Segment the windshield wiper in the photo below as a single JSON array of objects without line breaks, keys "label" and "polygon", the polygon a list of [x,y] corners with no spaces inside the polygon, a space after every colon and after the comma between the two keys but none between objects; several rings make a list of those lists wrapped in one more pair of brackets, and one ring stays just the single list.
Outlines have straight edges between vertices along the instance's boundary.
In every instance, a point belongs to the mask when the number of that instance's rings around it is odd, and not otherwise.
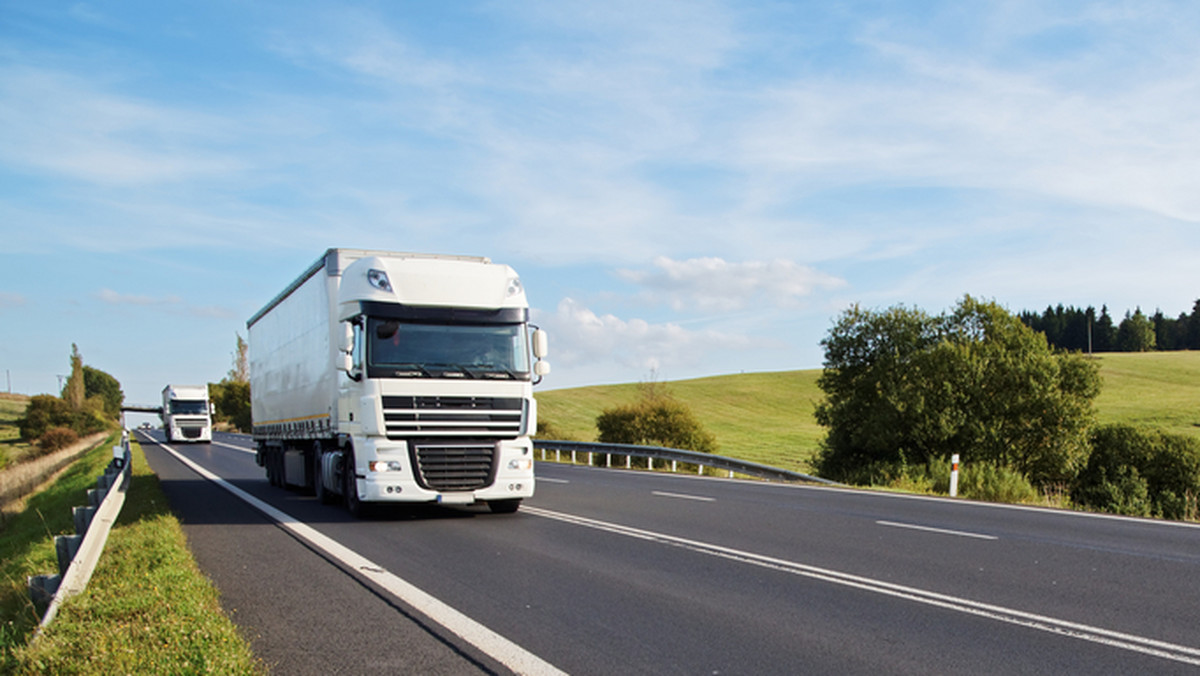
[{"label": "windshield wiper", "polygon": [[475,377],[499,378],[518,379],[517,375],[512,371],[505,367],[495,364],[473,364]]},{"label": "windshield wiper", "polygon": [[422,365],[417,363],[403,363],[399,364],[390,364],[386,366],[394,370],[394,376],[400,376],[404,375],[417,376],[417,375],[429,378],[435,377],[433,373]]}]

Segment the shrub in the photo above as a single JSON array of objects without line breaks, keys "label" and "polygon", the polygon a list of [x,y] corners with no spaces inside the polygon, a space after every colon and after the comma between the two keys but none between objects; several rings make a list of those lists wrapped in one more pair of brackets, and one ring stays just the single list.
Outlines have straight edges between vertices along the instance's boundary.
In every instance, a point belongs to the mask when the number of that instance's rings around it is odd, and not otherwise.
[{"label": "shrub", "polygon": [[35,395],[30,401],[23,417],[17,420],[21,438],[30,441],[40,439],[51,427],[70,427],[73,421],[73,414],[64,400],[51,395]]},{"label": "shrub", "polygon": [[38,444],[43,454],[53,452],[69,446],[77,441],[79,437],[74,430],[66,427],[53,427],[45,432],[38,440]]},{"label": "shrub", "polygon": [[1081,506],[1114,513],[1175,519],[1196,517],[1196,497],[1200,494],[1200,441],[1186,437],[1117,424],[1097,427],[1091,435],[1092,450],[1087,464],[1077,477],[1071,489],[1072,500]]},{"label": "shrub", "polygon": [[717,446],[715,437],[704,429],[689,407],[658,388],[648,387],[643,389],[642,398],[637,402],[604,410],[596,420],[599,442],[659,446],[708,453],[714,452]]},{"label": "shrub", "polygon": [[979,500],[1016,504],[1031,502],[1038,498],[1038,493],[1026,476],[1013,468],[983,462],[964,465],[960,471],[959,493],[962,497]]}]

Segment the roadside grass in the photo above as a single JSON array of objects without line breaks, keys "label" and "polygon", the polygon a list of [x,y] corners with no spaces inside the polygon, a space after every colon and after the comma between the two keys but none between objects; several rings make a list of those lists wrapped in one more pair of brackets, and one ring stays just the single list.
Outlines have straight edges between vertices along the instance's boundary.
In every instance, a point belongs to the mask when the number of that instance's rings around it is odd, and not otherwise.
[{"label": "roadside grass", "polygon": [[29,398],[22,395],[14,395],[0,392],[0,469],[28,454],[31,450],[31,445],[20,440],[19,429],[16,421],[24,414],[29,402]]},{"label": "roadside grass", "polygon": [[[663,383],[669,392],[690,407],[707,430],[716,435],[719,454],[810,474],[824,431],[814,420],[813,411],[823,395],[817,384],[821,369],[796,371],[742,374]],[[1140,353],[1106,353],[1097,356],[1104,385],[1095,403],[1098,423],[1122,423],[1150,427],[1167,432],[1200,437],[1200,351]],[[537,393],[539,420],[548,422],[549,431],[577,441],[595,441],[597,434],[595,419],[604,409],[636,400],[639,394],[637,383],[542,391]]]},{"label": "roadside grass", "polygon": [[30,498],[24,511],[9,521],[0,535],[0,672],[19,674],[167,673],[210,674],[258,674],[267,672],[220,608],[216,590],[195,564],[181,529],[139,447],[134,445],[133,475],[125,503],[86,591],[64,603],[54,621],[36,642],[29,643],[38,619],[28,596],[26,577],[57,572],[52,535],[73,533],[70,507],[86,504],[86,495],[110,458],[117,436],[83,457],[47,489]]}]

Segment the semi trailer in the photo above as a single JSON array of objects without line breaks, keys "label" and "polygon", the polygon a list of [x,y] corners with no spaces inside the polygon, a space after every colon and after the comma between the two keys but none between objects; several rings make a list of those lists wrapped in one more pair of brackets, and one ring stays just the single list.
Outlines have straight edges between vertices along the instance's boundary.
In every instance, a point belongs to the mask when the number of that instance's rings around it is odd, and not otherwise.
[{"label": "semi trailer", "polygon": [[167,442],[212,442],[212,408],[207,385],[166,385],[162,393],[162,417]]},{"label": "semi trailer", "polygon": [[494,512],[514,512],[534,491],[533,444],[538,412],[531,388],[548,373],[546,332],[530,325],[526,293],[514,269],[485,258],[331,248],[248,320],[252,421],[257,460],[272,485],[309,489],[323,502],[341,501],[357,517],[371,504],[421,502],[455,505],[485,504]]}]

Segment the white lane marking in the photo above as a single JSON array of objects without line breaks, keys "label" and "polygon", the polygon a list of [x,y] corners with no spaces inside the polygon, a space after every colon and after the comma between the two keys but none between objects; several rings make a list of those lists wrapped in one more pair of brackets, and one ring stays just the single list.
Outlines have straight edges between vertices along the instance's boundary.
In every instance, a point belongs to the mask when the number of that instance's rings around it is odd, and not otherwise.
[{"label": "white lane marking", "polygon": [[927,532],[979,539],[988,540],[998,540],[999,538],[995,536],[965,531],[952,530],[899,522],[885,521],[876,521],[875,523],[883,526],[908,529]]},{"label": "white lane marking", "polygon": [[703,496],[675,493],[660,491],[652,491],[652,494],[656,496],[705,502],[711,502],[715,501],[715,498]]},{"label": "white lane marking", "polygon": [[256,498],[186,458],[169,446],[159,444],[168,452],[200,475],[227,490],[273,519],[296,536],[341,562],[350,569],[377,585],[518,674],[538,674],[557,675],[565,673],[537,656],[373,562],[286,513]]},{"label": "white lane marking", "polygon": [[571,482],[568,480],[545,477],[537,476],[536,475],[535,480],[540,483],[551,483],[564,484],[568,484]]},{"label": "white lane marking", "polygon": [[896,584],[712,544],[530,506],[525,506],[522,512],[593,529],[678,547],[696,552],[845,586],[1064,636],[1187,664],[1200,665],[1200,649],[1096,627]]},{"label": "white lane marking", "polygon": [[210,445],[214,445],[235,450],[240,451],[244,453],[255,455],[257,454],[256,450],[216,441],[212,441]]}]

